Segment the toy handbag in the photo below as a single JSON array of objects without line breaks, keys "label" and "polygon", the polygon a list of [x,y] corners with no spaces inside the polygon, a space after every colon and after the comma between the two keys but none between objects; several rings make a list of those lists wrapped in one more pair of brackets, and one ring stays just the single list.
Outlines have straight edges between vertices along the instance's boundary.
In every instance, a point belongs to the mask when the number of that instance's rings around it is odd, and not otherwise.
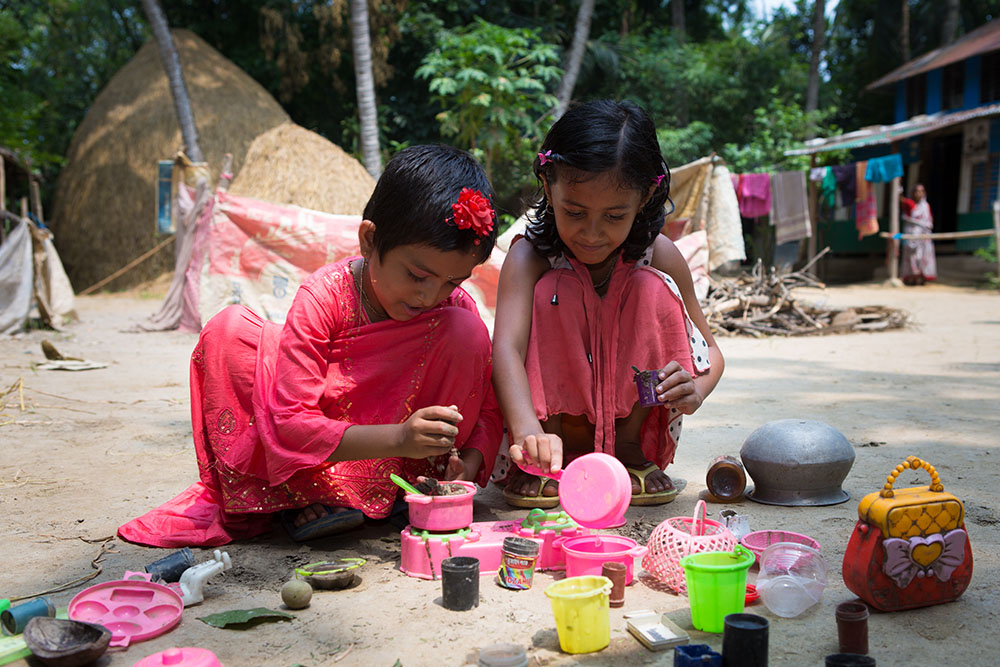
[{"label": "toy handbag", "polygon": [[[973,565],[972,551],[964,523],[964,505],[955,496],[945,491],[933,466],[911,455],[889,475],[883,490],[865,496],[858,505],[859,520],[854,529],[845,553],[842,572],[846,586],[872,607],[884,611],[902,610],[953,601],[961,595],[970,583]],[[932,478],[929,486],[894,490],[893,485],[899,475],[908,468],[926,470]]]}]

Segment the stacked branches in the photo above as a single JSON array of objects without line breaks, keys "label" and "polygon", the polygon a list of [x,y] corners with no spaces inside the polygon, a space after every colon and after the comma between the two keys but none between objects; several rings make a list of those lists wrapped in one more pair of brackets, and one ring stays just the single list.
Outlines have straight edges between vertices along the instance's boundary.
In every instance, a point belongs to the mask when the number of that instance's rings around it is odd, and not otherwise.
[{"label": "stacked branches", "polygon": [[712,280],[704,311],[713,332],[724,334],[742,334],[756,337],[816,335],[896,329],[907,325],[909,317],[905,311],[882,306],[864,306],[838,310],[825,308],[796,297],[792,290],[801,287],[826,287],[808,272],[809,267],[821,257],[822,253],[800,271],[781,274],[772,269],[765,270],[759,260],[751,272],[730,279]]}]

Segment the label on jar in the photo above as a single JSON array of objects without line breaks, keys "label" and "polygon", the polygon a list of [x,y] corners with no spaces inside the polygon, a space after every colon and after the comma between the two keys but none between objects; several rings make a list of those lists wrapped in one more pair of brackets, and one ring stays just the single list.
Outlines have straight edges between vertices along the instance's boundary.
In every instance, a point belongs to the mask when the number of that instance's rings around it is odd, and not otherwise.
[{"label": "label on jar", "polygon": [[503,586],[511,589],[522,590],[531,588],[535,563],[536,558],[523,556],[502,552],[502,559],[498,573],[499,583]]}]

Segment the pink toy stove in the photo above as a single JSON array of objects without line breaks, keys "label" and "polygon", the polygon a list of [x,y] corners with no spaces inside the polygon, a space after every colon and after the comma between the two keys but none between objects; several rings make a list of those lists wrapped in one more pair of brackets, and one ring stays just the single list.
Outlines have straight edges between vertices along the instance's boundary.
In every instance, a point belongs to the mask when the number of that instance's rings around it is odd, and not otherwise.
[{"label": "pink toy stove", "polygon": [[409,526],[401,532],[401,570],[409,576],[426,579],[439,579],[441,560],[455,556],[470,556],[480,560],[480,576],[495,575],[501,563],[503,539],[512,536],[523,537],[538,542],[540,549],[535,564],[535,570],[565,570],[565,556],[563,550],[552,545],[557,538],[587,535],[592,531],[581,527],[564,512],[547,513],[539,509],[532,509],[523,521],[475,522],[454,532],[442,533],[426,531]]}]

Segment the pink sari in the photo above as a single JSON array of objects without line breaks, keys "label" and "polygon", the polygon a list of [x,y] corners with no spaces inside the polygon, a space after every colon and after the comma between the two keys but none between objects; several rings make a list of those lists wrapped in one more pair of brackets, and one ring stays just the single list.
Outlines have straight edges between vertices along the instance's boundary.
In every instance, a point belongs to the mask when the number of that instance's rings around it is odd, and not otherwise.
[{"label": "pink sari", "polygon": [[369,324],[360,303],[347,260],[320,269],[303,284],[283,326],[267,322],[243,306],[231,306],[214,317],[204,329],[191,359],[192,426],[201,481],[164,505],[120,527],[120,537],[151,546],[214,546],[267,531],[272,513],[316,503],[360,509],[371,518],[387,517],[399,492],[388,476],[393,472],[413,481],[417,475],[440,473],[445,456],[434,461],[394,458],[326,463],[346,431],[353,424],[395,424],[404,422],[416,409],[431,405],[456,405],[465,418],[459,425],[458,447],[479,449],[485,460],[475,481],[485,486],[501,438],[501,419],[491,385],[490,338],[472,299],[459,288],[444,303],[407,322],[390,320]]},{"label": "pink sari", "polygon": [[[615,454],[615,420],[629,415],[639,400],[632,365],[642,370],[661,368],[673,359],[694,376],[709,369],[707,343],[688,318],[679,292],[670,277],[651,267],[651,252],[637,262],[625,264],[619,259],[604,297],[598,296],[588,271],[575,259],[559,258],[535,285],[533,317],[526,358],[526,369],[537,418],[542,421],[555,414],[582,415],[595,427],[595,451]],[[675,408],[654,407],[642,426],[641,443],[644,455],[663,469],[672,461],[680,433],[680,414]],[[553,295],[557,295],[558,305],[553,305]]]}]

